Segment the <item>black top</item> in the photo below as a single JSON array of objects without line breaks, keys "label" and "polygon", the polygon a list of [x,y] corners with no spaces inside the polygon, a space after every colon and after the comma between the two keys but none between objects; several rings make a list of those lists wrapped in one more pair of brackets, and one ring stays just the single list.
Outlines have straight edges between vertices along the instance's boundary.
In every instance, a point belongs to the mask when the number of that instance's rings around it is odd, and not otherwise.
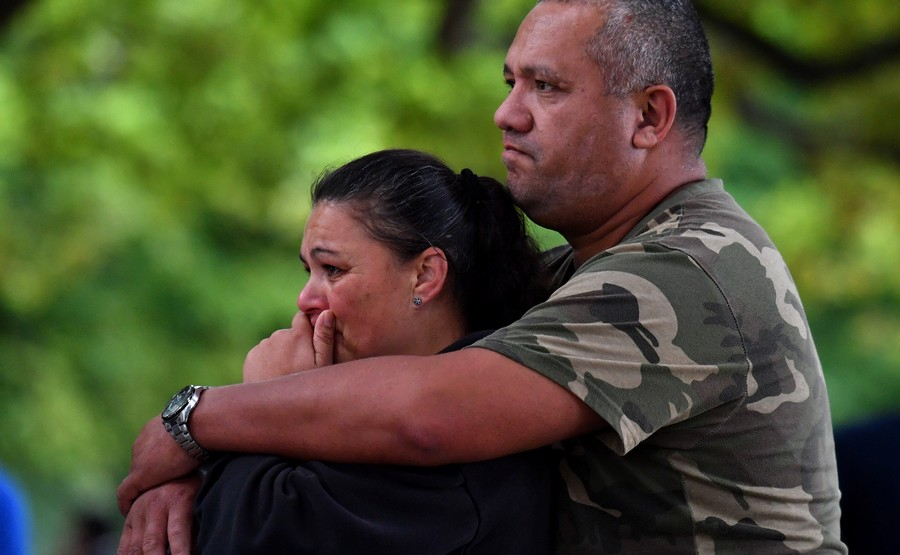
[{"label": "black top", "polygon": [[[555,473],[549,448],[482,462],[434,467],[422,467],[304,462],[266,455],[223,455],[209,464],[195,507],[198,552],[211,554],[417,554],[543,554],[552,552],[551,491]],[[477,340],[482,334],[472,334],[443,351],[456,350]]]}]

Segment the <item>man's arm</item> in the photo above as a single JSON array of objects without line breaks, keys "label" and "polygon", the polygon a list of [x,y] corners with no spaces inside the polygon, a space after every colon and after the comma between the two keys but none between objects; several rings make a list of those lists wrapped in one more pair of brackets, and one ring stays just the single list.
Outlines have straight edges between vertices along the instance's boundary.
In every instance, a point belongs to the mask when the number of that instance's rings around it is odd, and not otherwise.
[{"label": "man's arm", "polygon": [[[605,423],[577,397],[550,380],[509,359],[485,349],[475,348],[427,357],[390,357],[372,358],[308,371],[267,381],[214,388],[204,392],[190,419],[191,433],[200,444],[210,450],[277,454],[297,458],[335,461],[430,465],[481,460],[534,448],[600,428]],[[125,511],[140,492],[192,470],[191,466],[162,462],[161,458],[173,456],[174,441],[150,423],[135,442],[131,472],[119,488],[120,507]]]},{"label": "man's arm", "polygon": [[603,421],[573,394],[546,378],[509,359],[486,349],[472,349],[426,357],[387,357],[362,360],[306,372],[264,383],[222,387],[207,391],[191,419],[191,430],[198,442],[211,450],[269,453],[292,457],[336,461],[431,465],[482,460],[530,449],[599,428]]}]

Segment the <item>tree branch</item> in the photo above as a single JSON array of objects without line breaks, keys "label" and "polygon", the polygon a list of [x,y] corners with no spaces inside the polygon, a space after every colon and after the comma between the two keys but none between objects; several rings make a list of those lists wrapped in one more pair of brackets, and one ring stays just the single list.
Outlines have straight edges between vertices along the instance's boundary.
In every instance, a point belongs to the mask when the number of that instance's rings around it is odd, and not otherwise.
[{"label": "tree branch", "polygon": [[809,85],[819,85],[868,73],[889,62],[900,60],[900,36],[894,35],[864,46],[849,54],[838,59],[831,59],[826,61],[808,59],[798,56],[746,27],[730,20],[717,11],[698,3],[696,8],[708,30],[718,31],[748,50],[765,59],[769,65],[790,79]]},{"label": "tree branch", "polygon": [[0,33],[4,32],[11,23],[15,16],[28,2],[28,0],[4,0],[0,5]]},{"label": "tree branch", "polygon": [[450,55],[463,49],[468,42],[468,34],[472,13],[475,7],[475,0],[446,0],[444,14],[438,34],[438,51],[445,56]]},{"label": "tree branch", "polygon": [[[880,140],[865,132],[847,136],[846,129],[842,135],[838,130],[819,126],[812,127],[774,110],[750,95],[738,93],[734,102],[735,109],[744,124],[770,137],[774,137],[798,150],[808,157],[823,153],[828,153],[834,146],[851,144],[854,150],[889,161],[900,167],[900,143]],[[836,136],[841,138],[835,141]]]}]

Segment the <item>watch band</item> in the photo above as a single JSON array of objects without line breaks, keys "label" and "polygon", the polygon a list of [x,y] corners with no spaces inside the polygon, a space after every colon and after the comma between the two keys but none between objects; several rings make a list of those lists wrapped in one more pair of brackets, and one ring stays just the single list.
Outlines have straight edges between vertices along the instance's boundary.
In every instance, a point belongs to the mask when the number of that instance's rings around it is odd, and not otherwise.
[{"label": "watch band", "polygon": [[189,455],[201,461],[206,459],[209,455],[209,451],[199,445],[190,433],[188,425],[190,414],[199,402],[200,394],[209,387],[206,386],[188,386],[180,392],[176,394],[171,402],[175,402],[183,392],[190,394],[178,412],[167,419],[163,417],[163,422],[166,429],[172,436],[181,448]]}]

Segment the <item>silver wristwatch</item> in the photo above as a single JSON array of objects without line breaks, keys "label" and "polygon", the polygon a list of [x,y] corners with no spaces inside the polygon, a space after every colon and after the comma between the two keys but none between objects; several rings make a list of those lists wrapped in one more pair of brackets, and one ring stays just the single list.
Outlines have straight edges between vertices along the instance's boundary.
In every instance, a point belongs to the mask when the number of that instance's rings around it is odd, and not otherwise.
[{"label": "silver wristwatch", "polygon": [[182,449],[188,454],[200,460],[204,460],[209,456],[209,452],[197,443],[189,432],[188,423],[191,412],[199,402],[200,394],[209,387],[188,385],[174,395],[162,413],[162,420],[165,427]]}]

